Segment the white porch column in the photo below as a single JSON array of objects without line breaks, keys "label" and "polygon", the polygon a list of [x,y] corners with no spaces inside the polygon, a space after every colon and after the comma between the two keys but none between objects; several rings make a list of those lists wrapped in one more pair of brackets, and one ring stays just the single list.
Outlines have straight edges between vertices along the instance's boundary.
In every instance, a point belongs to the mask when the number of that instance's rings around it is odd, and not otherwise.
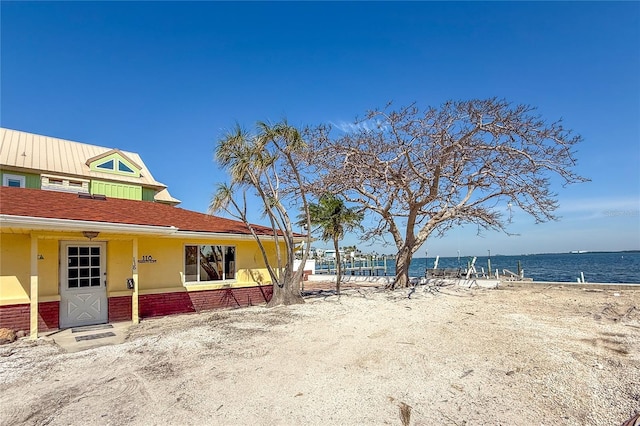
[{"label": "white porch column", "polygon": [[138,278],[139,276],[137,267],[138,251],[138,239],[134,238],[132,242],[132,252],[133,258],[132,275],[134,286],[132,297],[132,321],[135,325],[139,323],[139,287]]},{"label": "white porch column", "polygon": [[34,234],[31,234],[30,265],[30,339],[37,339],[38,335],[38,294],[39,290],[38,285],[38,236]]}]

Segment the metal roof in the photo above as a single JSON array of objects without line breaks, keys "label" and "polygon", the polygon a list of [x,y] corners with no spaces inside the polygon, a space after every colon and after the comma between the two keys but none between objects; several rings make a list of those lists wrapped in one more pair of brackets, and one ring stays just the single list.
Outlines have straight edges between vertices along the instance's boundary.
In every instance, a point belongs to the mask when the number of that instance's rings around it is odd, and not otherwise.
[{"label": "metal roof", "polygon": [[[40,135],[0,127],[0,166],[4,169],[30,171],[38,173],[52,173],[69,176],[137,184],[147,187],[152,187],[162,192],[161,201],[174,203],[179,201],[169,195],[164,184],[155,180],[139,154],[125,151]],[[141,177],[128,176],[97,171],[93,171],[89,168],[88,161],[116,151],[141,168]]]}]

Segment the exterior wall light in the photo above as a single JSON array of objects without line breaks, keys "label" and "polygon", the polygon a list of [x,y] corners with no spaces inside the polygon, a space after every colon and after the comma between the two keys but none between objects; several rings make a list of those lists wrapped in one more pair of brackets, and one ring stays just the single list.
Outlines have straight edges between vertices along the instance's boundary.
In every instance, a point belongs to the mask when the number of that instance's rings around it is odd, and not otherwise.
[{"label": "exterior wall light", "polygon": [[99,232],[93,231],[83,231],[83,236],[91,240],[99,235]]}]

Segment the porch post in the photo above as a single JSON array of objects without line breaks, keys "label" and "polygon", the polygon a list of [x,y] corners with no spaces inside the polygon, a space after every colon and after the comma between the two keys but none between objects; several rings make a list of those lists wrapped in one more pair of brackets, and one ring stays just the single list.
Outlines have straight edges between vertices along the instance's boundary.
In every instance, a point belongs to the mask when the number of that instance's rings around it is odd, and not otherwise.
[{"label": "porch post", "polygon": [[30,265],[30,339],[37,339],[38,335],[38,279],[38,236],[34,234],[31,234]]},{"label": "porch post", "polygon": [[132,321],[135,325],[139,323],[139,287],[138,278],[139,276],[137,268],[138,248],[138,239],[133,237],[132,246],[132,253],[133,257],[132,274],[134,285],[132,297]]}]

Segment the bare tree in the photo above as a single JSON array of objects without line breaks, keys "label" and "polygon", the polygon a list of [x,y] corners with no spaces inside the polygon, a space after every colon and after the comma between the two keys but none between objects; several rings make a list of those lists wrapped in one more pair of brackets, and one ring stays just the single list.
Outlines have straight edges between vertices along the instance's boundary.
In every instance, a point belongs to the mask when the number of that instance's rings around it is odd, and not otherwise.
[{"label": "bare tree", "polygon": [[[298,130],[284,121],[274,125],[258,122],[256,133],[252,134],[238,126],[220,139],[216,149],[216,159],[230,174],[231,184],[219,184],[210,204],[210,212],[223,210],[245,223],[258,244],[273,285],[273,294],[268,306],[286,304],[305,303],[299,290],[304,267],[294,270],[295,239],[298,238],[293,231],[292,222],[288,213],[288,208],[294,207],[298,210],[302,209],[308,229],[311,225],[303,175],[296,157],[297,153],[305,148],[305,144]],[[247,191],[256,196],[262,201],[265,215],[269,220],[272,232],[269,236],[260,231],[265,227],[257,227],[249,222],[247,210]],[[275,243],[276,265],[270,260],[264,244],[265,239]],[[302,265],[304,265],[309,252],[305,250],[302,257]],[[311,236],[307,233],[306,244],[310,248]]]},{"label": "bare tree", "polygon": [[557,178],[564,184],[588,181],[571,170],[576,166],[574,147],[582,138],[563,127],[561,121],[548,123],[535,113],[535,109],[526,105],[513,106],[506,101],[493,98],[485,100],[450,101],[437,108],[430,107],[423,110],[414,104],[394,110],[389,103],[386,108],[371,111],[349,131],[333,138],[330,126],[323,126],[310,130],[310,161],[317,165],[318,187],[344,196],[347,201],[360,204],[377,219],[377,224],[364,235],[364,239],[391,234],[398,251],[396,257],[396,277],[390,288],[407,286],[409,266],[413,255],[431,234],[442,235],[454,225],[473,223],[483,228],[507,231],[506,223],[496,207],[501,203],[511,202],[540,222],[556,219],[557,196],[550,188],[551,178]]}]

